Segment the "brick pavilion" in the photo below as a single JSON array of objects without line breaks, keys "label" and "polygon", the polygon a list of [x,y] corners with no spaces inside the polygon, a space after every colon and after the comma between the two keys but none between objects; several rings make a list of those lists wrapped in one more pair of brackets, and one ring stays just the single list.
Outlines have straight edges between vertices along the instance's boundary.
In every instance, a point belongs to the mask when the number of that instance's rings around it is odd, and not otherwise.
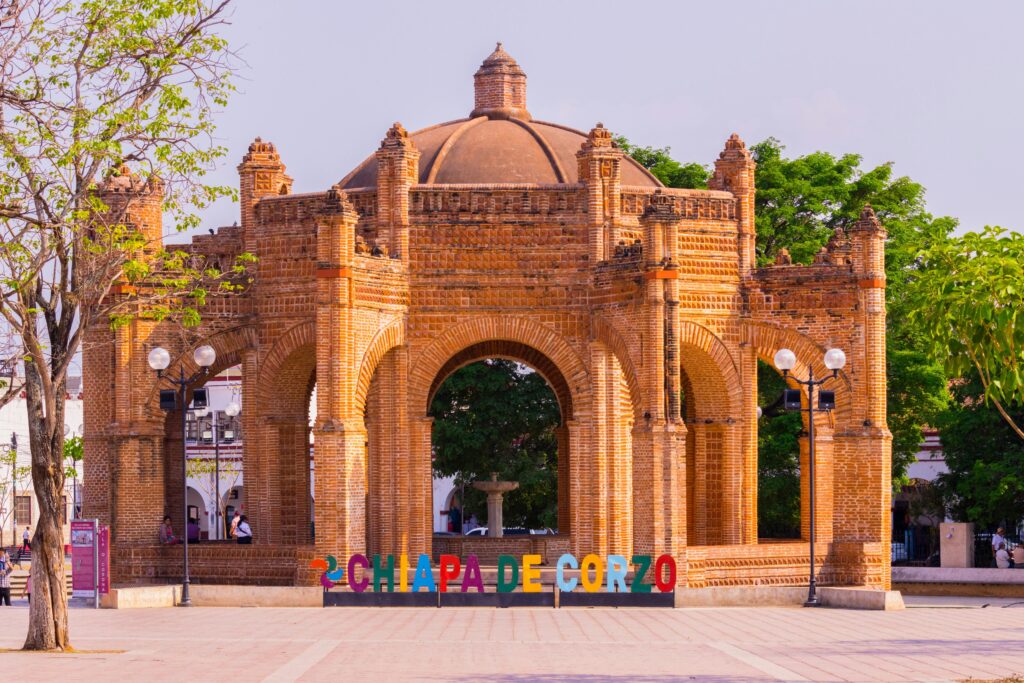
[{"label": "brick pavilion", "polygon": [[[205,342],[217,349],[215,370],[242,367],[245,499],[256,542],[250,547],[210,543],[192,548],[193,581],[283,584],[315,584],[308,560],[328,554],[477,554],[484,563],[502,553],[538,552],[551,564],[562,553],[673,554],[679,565],[680,586],[798,585],[806,582],[808,542],[759,542],[757,524],[757,364],[785,346],[797,354],[796,376],[824,375],[823,351],[842,347],[850,360],[835,382],[836,410],[817,416],[816,531],[822,583],[889,586],[890,435],[886,425],[884,230],[868,207],[847,234],[839,231],[811,265],[756,266],[754,160],[737,134],[725,141],[708,190],[669,189],[619,149],[601,123],[586,132],[534,119],[527,108],[525,72],[499,45],[474,75],[474,102],[468,117],[410,133],[396,122],[370,157],[326,191],[296,194],[276,146],[256,138],[238,166],[241,221],[180,248],[224,264],[243,251],[257,255],[253,284],[242,294],[214,298],[197,332],[140,319],[121,329],[90,329],[83,360],[86,377],[84,515],[111,525],[115,583],[180,579],[181,548],[156,546],[157,525],[166,510],[179,526],[183,492],[181,414],[159,410],[159,384],[145,357],[158,344],[172,351],[171,372],[194,370],[192,350]],[[468,363],[497,356],[529,364],[547,380],[560,404],[557,535],[496,538],[432,536],[430,397],[448,375]],[[160,186],[122,172],[99,191],[155,244],[161,240]],[[311,492],[308,409],[316,385],[315,483]],[[803,535],[809,532],[807,477],[802,485]]]}]

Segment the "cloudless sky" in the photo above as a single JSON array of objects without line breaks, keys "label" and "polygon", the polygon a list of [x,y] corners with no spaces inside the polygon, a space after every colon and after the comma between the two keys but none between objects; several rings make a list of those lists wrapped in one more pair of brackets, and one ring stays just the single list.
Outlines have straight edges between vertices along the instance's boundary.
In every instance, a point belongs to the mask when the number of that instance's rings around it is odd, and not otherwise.
[{"label": "cloudless sky", "polygon": [[[677,160],[711,163],[734,130],[750,145],[771,135],[780,139],[792,156],[819,150],[861,153],[867,167],[893,160],[896,171],[926,185],[929,210],[958,217],[966,230],[993,223],[1021,230],[1021,142],[1024,137],[1024,2],[789,1],[785,2],[578,2],[517,0],[513,2],[342,2],[334,0],[238,0],[227,36],[245,60],[238,79],[239,92],[219,118],[219,140],[231,150],[214,175],[215,182],[237,184],[235,167],[256,135],[275,142],[299,193],[326,189],[374,151],[391,123],[398,120],[411,130],[468,115],[472,107],[472,75],[499,39],[528,74],[528,108],[536,118],[587,130],[599,121],[639,145],[670,146]],[[205,228],[236,222],[238,206],[225,201],[205,211]]]}]

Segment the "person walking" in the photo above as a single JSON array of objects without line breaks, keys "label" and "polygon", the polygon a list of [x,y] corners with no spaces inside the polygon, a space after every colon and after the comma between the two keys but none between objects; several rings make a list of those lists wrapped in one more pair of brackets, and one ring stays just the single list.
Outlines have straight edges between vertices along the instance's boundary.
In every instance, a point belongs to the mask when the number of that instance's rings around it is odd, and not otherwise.
[{"label": "person walking", "polygon": [[21,549],[23,553],[31,549],[30,538],[30,534],[29,527],[26,527],[24,531],[22,536],[23,540],[23,544]]},{"label": "person walking", "polygon": [[239,520],[235,533],[238,544],[252,544],[252,530],[247,520],[247,516],[242,515]]},{"label": "person walking", "polygon": [[11,606],[11,590],[10,577],[13,572],[13,564],[6,550],[0,547],[0,605]]}]

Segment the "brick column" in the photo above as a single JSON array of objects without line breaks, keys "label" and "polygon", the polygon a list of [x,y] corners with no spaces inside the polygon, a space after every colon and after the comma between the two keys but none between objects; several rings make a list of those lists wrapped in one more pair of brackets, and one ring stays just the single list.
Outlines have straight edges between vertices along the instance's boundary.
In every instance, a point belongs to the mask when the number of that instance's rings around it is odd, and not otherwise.
[{"label": "brick column", "polygon": [[570,446],[569,431],[564,420],[562,424],[555,429],[557,444],[558,481],[557,496],[558,513],[557,522],[559,534],[569,534],[571,530],[570,475]]},{"label": "brick column", "polygon": [[579,181],[585,184],[587,193],[586,206],[589,240],[590,263],[594,264],[609,259],[613,252],[616,229],[620,222],[621,204],[621,163],[624,155],[621,149],[613,146],[611,132],[598,123],[590,132],[577,155]]},{"label": "brick column", "polygon": [[[821,425],[816,424],[817,430],[815,434],[815,525],[816,544],[830,543],[833,537],[834,444],[831,430],[823,429]],[[799,440],[800,451],[801,521],[801,537],[808,541],[810,528],[809,483],[809,439],[803,435]]]}]

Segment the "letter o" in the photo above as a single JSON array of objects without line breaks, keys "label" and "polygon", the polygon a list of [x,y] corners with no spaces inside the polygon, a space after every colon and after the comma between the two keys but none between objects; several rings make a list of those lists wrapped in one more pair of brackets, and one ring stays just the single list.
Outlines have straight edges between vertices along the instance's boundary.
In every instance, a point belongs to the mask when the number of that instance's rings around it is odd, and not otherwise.
[{"label": "letter o", "polygon": [[[664,593],[671,592],[675,587],[677,576],[677,568],[673,557],[667,554],[663,554],[658,557],[655,563],[654,572],[655,583],[659,591]],[[667,581],[663,581],[663,572],[662,568],[667,564],[669,571],[669,575]]]},{"label": "letter o", "polygon": [[[580,572],[580,580],[586,593],[594,593],[599,592],[603,582],[604,564],[600,557],[594,554],[588,554],[582,560]],[[595,578],[591,581],[590,574],[590,570],[592,566],[595,571]]]}]

